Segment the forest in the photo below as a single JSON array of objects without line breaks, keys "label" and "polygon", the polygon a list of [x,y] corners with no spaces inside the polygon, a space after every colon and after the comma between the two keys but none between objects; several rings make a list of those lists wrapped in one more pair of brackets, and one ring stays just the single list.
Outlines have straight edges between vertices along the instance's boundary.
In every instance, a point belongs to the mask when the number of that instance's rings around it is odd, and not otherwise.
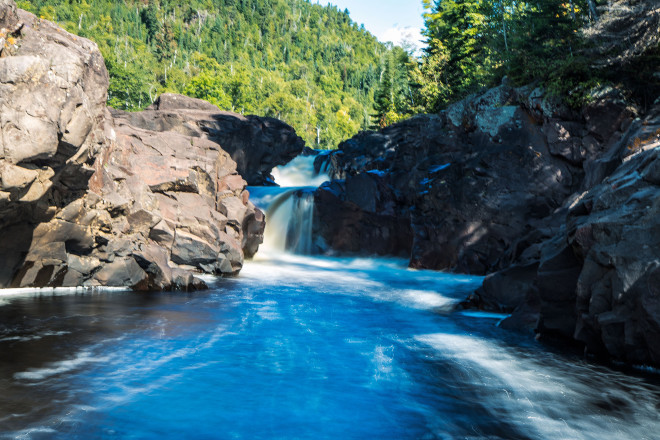
[{"label": "forest", "polygon": [[134,111],[147,107],[162,92],[175,92],[207,100],[224,110],[275,117],[292,125],[308,145],[318,148],[334,148],[339,142],[371,126],[375,94],[380,81],[382,66],[392,48],[379,42],[374,36],[352,21],[348,13],[333,6],[324,7],[302,0],[194,0],[186,2],[163,0],[34,0],[18,2],[18,6],[44,19],[54,21],[69,31],[95,41],[101,49],[110,75],[109,105],[119,109]]},{"label": "forest", "polygon": [[481,90],[498,85],[505,76],[515,85],[539,84],[574,109],[578,109],[589,101],[597,88],[613,86],[623,90],[646,108],[658,94],[660,83],[656,69],[660,63],[659,34],[654,20],[634,12],[636,2],[625,2],[617,0],[536,0],[528,1],[506,0],[423,0],[426,11],[424,33],[427,45],[424,55],[414,64],[395,64],[399,70],[391,76],[405,78],[405,87],[413,90],[416,97],[413,107],[406,100],[391,101],[385,96],[380,95],[376,106],[389,109],[395,118],[410,113],[439,111],[449,104]]},{"label": "forest", "polygon": [[658,91],[658,79],[654,68],[659,61],[657,34],[634,54],[634,62],[611,62],[611,53],[620,53],[627,39],[606,28],[589,33],[599,21],[599,8],[616,7],[617,1],[597,0],[424,0],[426,46],[422,53],[378,41],[371,33],[351,19],[348,10],[314,4],[307,0],[192,0],[184,4],[167,0],[22,0],[17,4],[42,18],[56,22],[73,33],[92,39],[99,45],[110,74],[109,106],[130,111],[145,109],[161,92],[174,92],[205,99],[224,110],[279,118],[292,125],[308,145],[323,149],[334,148],[343,140],[365,129],[383,127],[419,113],[436,112],[470,94],[499,84],[505,76],[515,85],[539,83],[577,109],[589,100],[593,89],[626,81],[625,88],[641,102]]}]

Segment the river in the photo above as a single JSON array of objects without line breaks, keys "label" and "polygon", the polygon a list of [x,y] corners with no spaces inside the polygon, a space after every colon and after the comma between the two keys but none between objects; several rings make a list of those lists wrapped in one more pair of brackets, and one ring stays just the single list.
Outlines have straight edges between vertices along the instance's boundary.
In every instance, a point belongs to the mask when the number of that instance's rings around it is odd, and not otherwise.
[{"label": "river", "polygon": [[[453,305],[479,285],[481,278],[407,269],[402,260],[314,257],[282,252],[282,240],[272,240],[256,260],[247,263],[236,279],[206,278],[212,289],[204,292],[139,294],[117,290],[17,290],[0,292],[0,438],[37,439],[616,439],[657,439],[660,426],[660,385],[655,372],[633,371],[623,372],[587,362],[575,354],[556,351],[535,341],[532,336],[506,332],[495,326],[502,316],[473,312],[453,311]],[[286,190],[264,190],[254,195],[257,201],[268,204]]]}]

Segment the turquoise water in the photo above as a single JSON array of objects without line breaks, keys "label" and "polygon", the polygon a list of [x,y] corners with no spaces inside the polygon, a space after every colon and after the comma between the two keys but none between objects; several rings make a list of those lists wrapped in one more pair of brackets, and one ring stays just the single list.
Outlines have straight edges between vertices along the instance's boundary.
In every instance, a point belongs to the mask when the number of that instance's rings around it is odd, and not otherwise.
[{"label": "turquoise water", "polygon": [[627,375],[540,347],[532,338],[510,334],[495,327],[500,315],[452,312],[452,305],[479,284],[479,278],[407,270],[403,261],[299,257],[282,255],[248,263],[239,279],[211,281],[213,290],[191,294],[139,294],[123,292],[15,292],[0,299],[0,438],[43,439],[585,439],[657,438],[660,389],[651,377]]}]

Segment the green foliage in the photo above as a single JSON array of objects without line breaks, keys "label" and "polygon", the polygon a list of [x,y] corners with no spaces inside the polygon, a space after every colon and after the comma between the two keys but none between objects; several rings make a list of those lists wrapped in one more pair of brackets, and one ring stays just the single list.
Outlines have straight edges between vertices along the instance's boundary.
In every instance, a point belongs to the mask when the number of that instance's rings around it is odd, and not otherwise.
[{"label": "green foliage", "polygon": [[345,139],[370,126],[375,94],[379,86],[384,61],[392,50],[351,20],[347,13],[332,6],[323,7],[305,0],[190,0],[184,3],[165,0],[23,0],[18,4],[39,16],[53,20],[71,32],[96,41],[105,58],[110,77],[109,104],[116,108],[134,111],[145,108],[162,92],[175,92],[206,99],[225,110],[278,117],[291,124],[311,147],[333,148]]},{"label": "green foliage", "polygon": [[[455,100],[486,86],[492,82],[493,71],[492,67],[493,61],[490,56],[491,50],[487,43],[488,35],[487,7],[488,2],[476,0],[444,0],[435,2],[435,6],[426,15],[427,28],[425,33],[428,38],[430,53],[444,60],[444,64],[439,74],[439,83],[451,86],[445,92],[447,100]],[[424,0],[426,6],[430,9],[430,0]]]},{"label": "green foliage", "polygon": [[506,75],[515,83],[522,84],[538,81],[545,83],[552,92],[565,98],[569,105],[578,107],[586,103],[591,89],[599,84],[601,75],[588,67],[588,60],[582,55],[583,43],[579,30],[592,19],[587,0],[534,0],[528,1],[506,0],[423,0],[425,8],[427,47],[417,66],[411,69],[409,76],[422,111],[438,111],[448,104],[487,87],[494,86]]},{"label": "green foliage", "polygon": [[397,122],[413,112],[414,103],[411,99],[411,88],[409,75],[409,71],[412,61],[411,56],[400,47],[393,47],[384,56],[379,85],[375,98],[375,118],[378,125],[381,128],[391,124]]},{"label": "green foliage", "polygon": [[553,71],[553,75],[549,76],[546,85],[549,92],[554,95],[563,98],[567,105],[575,109],[578,109],[589,103],[593,98],[590,91],[601,86],[603,80],[594,76],[593,70],[589,64],[589,60],[583,57],[573,57],[566,60],[561,60],[550,64],[550,67]]}]

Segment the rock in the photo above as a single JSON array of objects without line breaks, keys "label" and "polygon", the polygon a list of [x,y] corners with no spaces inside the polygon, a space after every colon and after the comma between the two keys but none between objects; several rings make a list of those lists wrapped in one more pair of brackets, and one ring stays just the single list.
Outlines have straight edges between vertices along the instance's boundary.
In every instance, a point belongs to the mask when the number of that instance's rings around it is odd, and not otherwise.
[{"label": "rock", "polygon": [[110,263],[103,266],[103,268],[94,275],[94,279],[100,286],[126,286],[138,291],[148,290],[149,286],[149,278],[146,272],[144,272],[133,257],[122,259],[118,259]]},{"label": "rock", "polygon": [[[536,258],[538,270],[519,272],[514,267],[487,278],[480,292],[484,304],[492,303],[513,286],[519,286],[522,302],[505,325],[509,328],[528,328],[535,314],[538,318],[538,325],[534,327],[541,337],[559,338],[565,341],[583,344],[589,354],[634,364],[660,365],[660,334],[657,284],[660,271],[660,222],[660,180],[657,175],[660,163],[660,106],[655,106],[644,119],[633,123],[609,156],[610,163],[618,165],[612,174],[588,190],[568,200],[563,227],[541,244],[541,251]],[[490,279],[508,279],[507,283],[501,286],[491,283]]]},{"label": "rock", "polygon": [[170,93],[164,93],[157,98],[155,102],[146,110],[158,110],[162,111],[183,110],[198,110],[219,113],[220,109],[216,106],[208,102],[203,100]]},{"label": "rock", "polygon": [[[554,152],[549,149],[548,135],[534,117],[525,108],[519,91],[504,85],[480,95],[472,96],[452,106],[443,114],[418,116],[375,133],[364,132],[342,144],[337,152],[317,159],[317,167],[330,163],[332,177],[346,180],[338,199],[353,202],[352,213],[357,209],[386,218],[393,216],[412,231],[412,243],[396,247],[397,254],[409,249],[411,267],[450,270],[479,274],[489,273],[508,266],[515,257],[513,249],[523,247],[524,237],[536,230],[545,219],[562,206],[562,202],[579,188],[583,174],[579,161],[568,163],[563,150]],[[365,244],[365,253],[374,253],[373,247],[393,249],[392,243],[384,245],[381,240],[402,241],[399,236],[395,235]],[[340,214],[318,206],[316,221],[324,225],[331,222],[331,216]],[[319,228],[329,248],[339,242],[331,234],[334,229],[323,226]],[[380,175],[378,188],[369,184],[368,173]],[[563,127],[574,123],[561,121]],[[373,227],[376,231],[380,226],[377,221]],[[326,197],[327,203],[336,203]]]},{"label": "rock", "polygon": [[[329,249],[333,251],[351,254],[360,254],[366,251],[372,254],[404,256],[410,254],[412,235],[408,219],[398,216],[392,211],[380,210],[380,201],[371,199],[370,204],[375,209],[364,210],[352,200],[346,198],[346,183],[334,181],[323,185],[315,192],[315,204],[313,236],[322,238],[320,243],[317,239],[317,252]],[[367,185],[378,185],[378,183],[372,182]],[[367,179],[377,179],[377,177],[367,177]],[[357,188],[364,184],[356,183]],[[376,194],[372,191],[371,196]],[[353,179],[349,177],[348,182]]]},{"label": "rock", "polygon": [[243,161],[243,172],[268,175],[271,167],[302,150],[302,142],[288,125],[274,120],[223,113],[210,103],[175,95],[164,94],[145,112],[130,114],[106,109],[108,77],[104,62],[96,46],[24,11],[17,11],[14,2],[0,0],[0,19],[3,27],[20,41],[15,47],[3,50],[0,59],[0,242],[0,260],[0,287],[113,286],[144,290],[188,290],[206,287],[194,274],[199,272],[230,276],[238,273],[246,256],[253,257],[263,239],[264,215],[250,203],[245,181],[237,172],[238,166],[223,146],[256,162]]},{"label": "rock", "polygon": [[479,308],[489,310],[505,313],[512,313],[523,304],[526,293],[533,291],[535,288],[534,283],[538,269],[538,264],[534,263],[527,266],[512,266],[496,273],[490,275],[485,278],[482,287],[477,290],[476,294],[479,298]]},{"label": "rock", "polygon": [[[337,196],[318,198],[317,202],[333,204],[332,209],[317,205],[315,221],[329,252],[343,250],[350,239],[339,239],[332,234],[346,235],[346,231],[328,226],[341,209],[357,219],[362,212],[370,214],[374,233],[393,217],[401,224],[408,223],[413,239],[404,245],[400,235],[392,235],[364,243],[364,253],[376,253],[388,248],[399,254],[410,248],[410,266],[417,268],[451,270],[476,274],[488,274],[505,268],[524,255],[528,262],[518,261],[523,266],[529,263],[530,254],[539,253],[540,243],[558,231],[567,209],[565,202],[575,193],[601,181],[623,158],[621,140],[636,111],[614,92],[603,93],[581,114],[564,108],[541,90],[533,87],[514,89],[505,80],[503,85],[453,104],[441,115],[420,115],[376,132],[364,132],[341,144],[337,152],[317,156],[315,168],[329,167],[332,178],[345,180],[343,184],[320,188]],[[607,130],[595,125],[595,116],[605,111],[610,117]],[[376,186],[371,174],[380,176]]]},{"label": "rock", "polygon": [[150,290],[156,290],[160,289],[164,286],[178,287],[187,290],[192,286],[189,282],[182,286],[180,282],[175,286],[173,271],[169,264],[169,256],[166,248],[150,244],[145,244],[137,251],[133,255],[137,263],[148,276],[148,283],[147,288]]},{"label": "rock", "polygon": [[245,116],[233,113],[220,111],[217,107],[201,100],[173,94],[162,94],[153,105],[143,112],[129,113],[113,110],[113,114],[118,122],[155,132],[175,132],[193,137],[212,141],[228,153],[237,166],[238,173],[251,185],[264,185],[273,180],[270,173],[275,166],[284,165],[302,152],[305,143],[290,126],[276,119],[256,116]]},{"label": "rock", "polygon": [[[43,21],[24,11],[17,10],[13,1],[1,1],[0,6],[0,27],[12,34],[18,43],[13,47],[3,49],[0,61],[0,210],[0,235],[8,267],[0,276],[0,288],[12,285],[12,276],[18,272],[32,243],[33,230],[41,223],[48,223],[59,209],[85,192],[71,181],[86,182],[93,171],[90,165],[103,143],[102,122],[104,117],[108,83],[108,77],[102,57],[96,45],[88,40],[71,35],[50,23]],[[55,273],[48,274],[49,269],[37,269],[37,261],[31,271],[40,273],[32,279],[52,281],[59,276]],[[80,237],[56,240],[73,246]],[[15,239],[16,230],[21,230],[20,240]],[[46,240],[37,233],[34,240]]]},{"label": "rock", "polygon": [[13,30],[18,22],[19,18],[18,17],[16,5],[13,0],[0,0],[0,28],[9,29]]},{"label": "rock", "polygon": [[248,254],[252,256],[263,239],[264,216],[243,195],[246,183],[236,172],[236,165],[225,151],[209,139],[179,133],[150,131],[130,125],[121,118],[114,122],[115,139],[95,164],[96,172],[90,180],[89,204],[96,200],[96,217],[90,223],[98,225],[97,253],[108,261],[132,257],[147,275],[146,289],[195,289],[204,286],[190,271],[191,267],[201,272],[223,275],[236,275],[242,266],[244,257],[242,243],[249,247]]}]

